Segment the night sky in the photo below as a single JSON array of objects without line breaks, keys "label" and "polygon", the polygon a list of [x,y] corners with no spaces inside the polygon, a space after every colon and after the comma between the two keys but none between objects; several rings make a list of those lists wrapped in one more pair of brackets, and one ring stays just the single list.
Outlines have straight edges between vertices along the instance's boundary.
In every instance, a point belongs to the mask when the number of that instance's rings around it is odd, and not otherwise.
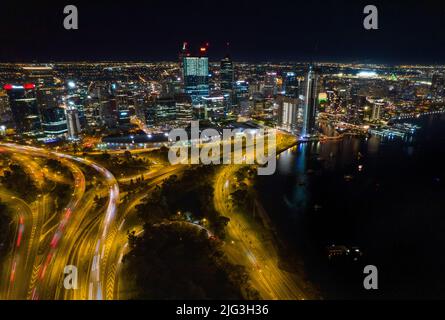
[{"label": "night sky", "polygon": [[[294,0],[249,1],[245,0],[207,1],[192,0],[178,1],[159,0],[137,1],[133,0],[117,1],[41,1],[3,1],[0,5],[0,61],[35,61],[126,60],[138,61],[175,60],[182,42],[186,40],[195,46],[210,42],[210,60],[219,60],[225,51],[225,44],[230,41],[232,57],[238,61],[321,61],[399,63],[445,63],[445,1],[379,1],[311,0],[306,2]],[[375,4],[379,10],[379,30],[368,31],[363,28],[363,9],[366,4]],[[63,28],[63,7],[68,4],[77,5],[79,12],[79,30],[68,31]]]}]

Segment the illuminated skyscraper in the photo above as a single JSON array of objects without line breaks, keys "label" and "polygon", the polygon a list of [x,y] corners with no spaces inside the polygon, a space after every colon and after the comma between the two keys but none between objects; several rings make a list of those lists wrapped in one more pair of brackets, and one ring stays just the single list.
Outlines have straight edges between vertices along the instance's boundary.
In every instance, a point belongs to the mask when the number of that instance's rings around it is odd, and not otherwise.
[{"label": "illuminated skyscraper", "polygon": [[66,111],[66,118],[68,130],[68,139],[71,140],[77,140],[79,139],[79,135],[81,131],[80,123],[79,118],[79,114],[78,110],[74,107],[75,108],[67,108]]},{"label": "illuminated skyscraper", "polygon": [[40,112],[42,116],[42,128],[45,134],[49,136],[56,136],[64,134],[67,132],[67,126],[65,114],[65,110],[59,106],[59,96],[62,96],[61,90],[55,87],[42,87],[37,90],[37,100]]},{"label": "illuminated skyscraper", "polygon": [[207,48],[205,47],[200,47],[200,56],[187,56],[183,58],[184,89],[185,93],[189,95],[192,99],[193,105],[202,103],[202,98],[209,95],[209,78],[208,57],[206,56]]},{"label": "illuminated skyscraper", "polygon": [[10,108],[8,94],[7,96],[6,92],[0,89],[0,126],[4,126],[8,128],[9,128],[13,125],[11,109]]},{"label": "illuminated skyscraper", "polygon": [[241,101],[246,100],[248,100],[249,96],[249,82],[248,82],[244,80],[240,80],[235,82],[235,103],[239,105]]},{"label": "illuminated skyscraper", "polygon": [[158,97],[155,101],[151,102],[146,111],[146,123],[149,127],[153,126],[158,127],[162,127],[167,128],[175,126],[177,111],[176,103],[174,97],[170,96],[163,97]]},{"label": "illuminated skyscraper", "polygon": [[279,126],[285,130],[292,132],[296,129],[297,124],[298,112],[299,100],[295,98],[286,97],[281,95],[278,100],[279,104],[279,112],[278,116],[279,120]]},{"label": "illuminated skyscraper", "polygon": [[183,65],[184,61],[184,58],[190,56],[188,49],[188,44],[187,42],[183,42],[183,44],[181,48],[181,50],[179,54],[179,66],[182,73],[181,75],[183,79],[184,77],[184,69]]},{"label": "illuminated skyscraper", "polygon": [[[220,71],[221,89],[223,93],[227,93],[231,95],[233,94],[234,78],[234,68],[233,63],[231,57],[229,53],[229,49],[227,49],[227,52],[225,56],[221,61],[220,67]],[[229,44],[226,45],[229,46]]]},{"label": "illuminated skyscraper", "polygon": [[299,83],[296,74],[293,72],[287,72],[284,77],[283,82],[283,94],[288,97],[290,97],[297,98],[298,96]]},{"label": "illuminated skyscraper", "polygon": [[193,112],[192,103],[190,97],[186,95],[182,94],[175,96],[176,105],[177,113],[176,120],[179,126],[187,126],[193,119]]},{"label": "illuminated skyscraper", "polygon": [[316,112],[317,96],[317,87],[318,77],[315,71],[311,65],[306,77],[305,90],[304,110],[303,117],[303,126],[301,134],[303,137],[307,137],[314,133],[315,125]]},{"label": "illuminated skyscraper", "polygon": [[376,99],[372,98],[371,98],[367,100],[372,103],[372,110],[370,120],[373,121],[381,120],[382,112],[384,109],[385,104],[384,99],[378,98]]},{"label": "illuminated skyscraper", "polygon": [[130,112],[130,98],[128,92],[118,89],[120,90],[117,90],[113,91],[118,113],[118,121],[120,125],[127,124],[129,124],[131,115]]},{"label": "illuminated skyscraper", "polygon": [[445,94],[445,78],[443,74],[435,73],[432,78],[431,91],[433,97],[436,98],[443,98]]},{"label": "illuminated skyscraper", "polygon": [[35,84],[27,83],[23,85],[18,85],[6,84],[4,87],[8,95],[12,114],[16,130],[21,133],[30,132],[35,132],[41,130],[41,120],[36,97]]},{"label": "illuminated skyscraper", "polygon": [[265,78],[263,90],[263,94],[267,97],[272,97],[276,95],[277,93],[277,73],[275,72],[267,72]]}]

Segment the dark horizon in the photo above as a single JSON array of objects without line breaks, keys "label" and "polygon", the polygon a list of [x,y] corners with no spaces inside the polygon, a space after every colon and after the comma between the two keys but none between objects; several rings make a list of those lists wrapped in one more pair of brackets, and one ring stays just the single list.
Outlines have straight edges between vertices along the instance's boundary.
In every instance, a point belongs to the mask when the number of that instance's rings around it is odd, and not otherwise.
[{"label": "dark horizon", "polygon": [[[333,61],[326,60],[322,61],[312,60],[298,60],[293,61],[289,60],[278,60],[264,61],[260,60],[252,61],[233,59],[234,63],[263,65],[268,64],[281,64],[285,65],[292,64],[315,64],[313,65],[322,64],[345,64],[368,65],[375,65],[389,67],[409,66],[428,67],[441,67],[445,68],[445,61],[442,63],[418,63],[414,62],[394,63],[389,63],[369,61],[361,61],[357,60],[351,61]],[[143,64],[156,63],[179,63],[175,60],[164,60],[160,59],[156,60],[132,60],[128,59],[114,60],[98,60],[91,59],[87,60],[33,60],[11,61],[0,61],[0,65],[5,65],[10,64],[14,65],[49,64],[69,64],[84,63],[90,64],[98,63],[96,64],[131,63]],[[214,63],[217,64],[221,63],[219,59],[210,57],[209,62],[210,64]]]},{"label": "dark horizon", "polygon": [[395,0],[388,2],[373,1],[379,10],[379,30],[364,30],[363,25],[363,9],[369,1],[325,0],[315,0],[308,3],[288,2],[275,5],[263,2],[242,0],[237,1],[209,2],[194,0],[185,3],[154,1],[143,3],[130,0],[121,5],[116,2],[99,1],[92,3],[81,1],[72,2],[79,9],[79,30],[67,30],[63,29],[63,9],[65,4],[53,4],[47,0],[38,3],[20,4],[10,2],[3,5],[0,14],[0,27],[5,31],[0,36],[0,62],[18,62],[133,61],[176,61],[182,42],[187,40],[195,48],[205,42],[210,42],[209,55],[211,61],[218,61],[226,53],[226,43],[230,41],[230,51],[234,61],[258,62],[309,61],[349,62],[385,64],[445,64],[445,40],[441,33],[445,28],[445,4],[426,0],[422,6],[419,2]]}]

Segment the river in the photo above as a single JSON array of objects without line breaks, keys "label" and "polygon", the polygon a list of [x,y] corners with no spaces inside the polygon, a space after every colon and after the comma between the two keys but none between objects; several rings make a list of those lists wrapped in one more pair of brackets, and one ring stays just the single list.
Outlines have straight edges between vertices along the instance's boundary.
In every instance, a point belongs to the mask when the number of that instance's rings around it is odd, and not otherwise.
[{"label": "river", "polygon": [[[276,226],[278,234],[304,266],[309,279],[319,288],[323,297],[327,299],[350,299],[445,298],[445,115],[426,116],[411,121],[422,127],[413,136],[406,138],[346,137],[341,140],[301,144],[281,154],[278,160],[276,173],[271,176],[258,176],[257,187],[261,201]],[[332,244],[358,246],[365,254],[360,261],[348,264],[328,263],[325,247]],[[365,265],[375,265],[378,270],[378,290],[365,290],[363,286],[363,269]]]}]

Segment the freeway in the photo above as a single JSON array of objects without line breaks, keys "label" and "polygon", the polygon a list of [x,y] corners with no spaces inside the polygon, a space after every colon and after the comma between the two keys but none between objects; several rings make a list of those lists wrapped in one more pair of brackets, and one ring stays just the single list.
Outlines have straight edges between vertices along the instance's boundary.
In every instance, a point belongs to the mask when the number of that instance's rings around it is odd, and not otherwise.
[{"label": "freeway", "polygon": [[161,169],[163,168],[163,166],[159,164],[155,164],[150,169],[140,173],[129,176],[120,177],[118,180],[120,184],[124,183],[128,183],[132,181],[134,182],[135,181],[139,178],[143,177],[144,180],[148,179],[155,174]]},{"label": "freeway", "polygon": [[240,167],[232,165],[223,167],[217,177],[215,184],[215,196],[214,194],[215,207],[222,215],[231,218],[227,228],[228,241],[225,250],[232,262],[246,266],[253,285],[259,292],[263,299],[291,300],[308,298],[306,294],[307,289],[305,281],[297,283],[295,275],[282,270],[278,266],[278,254],[274,246],[264,242],[263,238],[242,214],[236,213],[227,200],[230,196],[230,182],[234,174]]},{"label": "freeway", "polygon": [[[58,153],[54,153],[57,157],[69,159],[91,167],[99,173],[102,178],[106,183],[108,202],[105,209],[104,216],[99,218],[98,227],[98,232],[93,232],[89,231],[89,245],[95,244],[94,251],[84,256],[83,263],[90,263],[92,272],[89,277],[83,277],[89,279],[89,292],[88,299],[95,299],[99,300],[103,299],[103,292],[101,280],[99,276],[102,270],[102,263],[108,234],[114,225],[117,212],[117,207],[119,200],[119,187],[117,182],[113,175],[106,169],[89,160]],[[91,207],[92,194],[87,201],[83,203],[87,206],[77,211],[78,217],[70,230],[62,256],[69,259],[72,247],[75,243],[72,238],[76,232],[78,236],[82,236],[82,229],[80,225],[84,220],[89,210],[86,208]],[[59,261],[54,264],[58,271],[54,273],[56,277],[50,277],[48,281],[49,285],[60,286],[60,278],[63,273],[63,268],[68,264]],[[60,289],[56,293],[56,297],[60,296]],[[88,226],[94,226],[94,224],[89,223]],[[54,292],[50,290],[51,294]]]},{"label": "freeway", "polygon": [[[22,163],[30,177],[42,186],[45,178],[61,183],[67,183],[66,178],[41,168],[42,161],[37,159],[57,159],[71,172],[73,179],[73,191],[69,202],[61,212],[51,214],[50,194],[40,196],[36,202],[30,206],[8,196],[11,201],[8,205],[15,206],[15,211],[20,213],[16,218],[18,246],[14,250],[6,264],[9,271],[5,276],[14,280],[6,285],[4,281],[0,285],[1,292],[6,292],[6,298],[30,299],[80,299],[85,300],[120,299],[119,292],[125,293],[125,287],[119,282],[122,258],[128,247],[128,230],[141,229],[133,210],[156,186],[171,175],[180,173],[186,166],[165,166],[157,164],[143,174],[146,188],[134,194],[117,209],[120,202],[120,195],[118,182],[110,171],[90,160],[63,153],[53,152],[33,147],[2,143],[0,147],[10,153],[14,153],[14,158]],[[251,242],[257,235],[251,234],[244,236],[249,227],[235,215],[227,200],[230,193],[227,182],[238,166],[225,166],[215,183],[215,206],[222,214],[231,218],[228,230],[229,236],[237,243],[236,250],[227,250],[230,258],[236,263],[241,263],[249,267],[252,280],[264,298],[273,299],[304,299],[303,289],[293,276],[280,270],[275,266],[276,252],[256,241],[253,247]],[[77,290],[65,290],[63,286],[65,276],[64,271],[67,265],[77,266],[79,274]],[[255,156],[254,148],[259,146],[252,146],[243,152],[235,153],[233,160],[244,162]],[[95,199],[96,195],[108,202],[103,206],[98,206]],[[135,177],[123,177],[120,182],[126,183]],[[89,186],[84,172],[88,172]],[[94,174],[85,169],[93,169]]]},{"label": "freeway", "polygon": [[[173,174],[176,174],[188,167],[183,165],[181,166],[175,166],[157,170],[144,179],[150,179],[148,186],[152,186],[142,192],[134,195],[132,197],[128,202],[124,204],[121,213],[119,222],[115,225],[119,227],[113,231],[115,231],[114,237],[109,243],[113,243],[107,256],[107,260],[106,274],[102,275],[107,277],[103,281],[106,287],[106,299],[118,299],[122,298],[121,295],[127,296],[127,288],[123,288],[119,281],[119,273],[121,270],[121,264],[123,255],[127,252],[128,246],[128,239],[127,230],[141,229],[141,227],[133,214],[135,206],[142,201],[155,186],[155,185]],[[240,152],[238,155],[239,158],[233,158],[241,162],[247,157]],[[254,157],[253,146],[244,153],[250,154]]]},{"label": "freeway", "polygon": [[[28,298],[37,299],[39,296],[39,290],[42,285],[42,282],[48,270],[52,268],[52,263],[57,251],[58,244],[65,232],[69,233],[69,222],[72,214],[79,204],[85,192],[85,178],[81,170],[73,163],[62,158],[60,161],[69,168],[73,175],[75,187],[70,201],[63,213],[59,223],[57,225],[49,243],[45,243],[44,239],[46,238],[42,233],[43,219],[47,218],[47,212],[45,211],[38,215],[39,225],[35,232],[39,241],[29,244],[35,253],[31,271],[26,273],[22,279],[28,286],[27,294],[21,298]],[[24,146],[19,146],[11,144],[5,144],[1,146],[11,152],[15,152],[15,157],[20,157],[24,156],[33,157],[57,158],[57,156],[40,149]],[[35,174],[38,170],[38,168],[29,167],[32,173],[34,172],[34,179],[43,179],[43,176]],[[46,247],[41,254],[42,245]],[[44,292],[47,293],[50,291],[45,288]]]},{"label": "freeway", "polygon": [[[278,253],[276,247],[273,243],[267,243],[261,233],[243,214],[238,212],[232,207],[230,202],[231,184],[234,174],[243,166],[237,165],[227,165],[222,167],[215,180],[214,187],[214,202],[215,208],[222,215],[228,217],[230,221],[227,227],[228,243],[224,248],[229,258],[234,263],[246,266],[253,285],[258,291],[263,299],[289,300],[293,300],[297,299],[301,300],[309,298],[309,285],[300,274],[291,274],[278,268]],[[266,148],[265,144],[259,144],[246,149],[244,154],[234,155],[234,163],[252,163],[256,156],[252,149],[254,148]],[[293,145],[294,141],[289,141],[283,135],[278,135],[276,149],[280,152]],[[265,154],[263,150],[259,149],[259,154]],[[243,161],[240,161],[240,157],[243,157]]]},{"label": "freeway", "polygon": [[16,281],[17,278],[22,279],[26,276],[25,267],[28,259],[27,244],[32,242],[33,216],[33,209],[23,200],[13,195],[6,190],[0,190],[0,196],[3,202],[16,214],[13,218],[16,228],[13,245],[10,253],[3,263],[3,270],[0,276],[0,299],[14,299],[20,297],[16,294],[23,291],[23,284]]},{"label": "freeway", "polygon": [[[34,299],[56,299],[60,292],[60,278],[69,259],[76,238],[82,235],[82,229],[80,225],[91,208],[94,194],[92,191],[85,198],[85,177],[76,163],[93,168],[106,183],[106,193],[108,197],[108,202],[104,211],[104,217],[99,217],[98,228],[99,232],[95,232],[92,242],[96,243],[93,260],[93,265],[99,266],[97,273],[100,272],[102,257],[105,248],[105,244],[109,231],[113,226],[117,212],[117,205],[119,201],[119,187],[115,178],[108,170],[91,161],[76,157],[33,147],[4,143],[2,147],[13,152],[33,156],[58,159],[71,170],[74,177],[75,185],[71,200],[66,207],[54,232],[49,243],[44,250],[44,254],[36,259],[30,283],[30,295],[25,298]],[[91,277],[90,283],[93,293],[90,298],[97,299],[102,299],[102,289],[100,277]]]},{"label": "freeway", "polygon": [[[12,211],[16,213],[17,231],[16,240],[16,244],[9,256],[11,263],[11,267],[6,269],[2,276],[9,278],[9,282],[2,281],[0,285],[1,292],[9,299],[26,299],[29,284],[35,271],[33,264],[38,254],[40,240],[45,221],[49,214],[51,206],[50,198],[45,194],[39,194],[34,202],[29,204],[7,190],[3,190],[1,193],[3,202],[12,205]],[[10,148],[2,148],[1,151],[9,154],[14,161],[18,161],[24,169],[34,180],[37,184],[39,191],[43,193],[44,178],[39,169],[37,164],[30,155],[14,153]],[[3,288],[8,283],[8,289]]]},{"label": "freeway", "polygon": [[125,254],[128,244],[128,230],[134,230],[137,228],[142,229],[139,222],[134,214],[134,209],[142,200],[146,198],[155,187],[164,180],[173,175],[181,173],[188,166],[178,165],[174,166],[165,167],[151,174],[147,179],[148,181],[145,189],[133,195],[127,202],[122,205],[121,214],[114,230],[110,234],[111,236],[108,243],[105,262],[106,262],[105,272],[103,275],[103,282],[106,288],[106,294],[105,298],[108,300],[116,299],[120,299],[119,294],[119,273],[121,269],[121,264],[124,253]]}]

